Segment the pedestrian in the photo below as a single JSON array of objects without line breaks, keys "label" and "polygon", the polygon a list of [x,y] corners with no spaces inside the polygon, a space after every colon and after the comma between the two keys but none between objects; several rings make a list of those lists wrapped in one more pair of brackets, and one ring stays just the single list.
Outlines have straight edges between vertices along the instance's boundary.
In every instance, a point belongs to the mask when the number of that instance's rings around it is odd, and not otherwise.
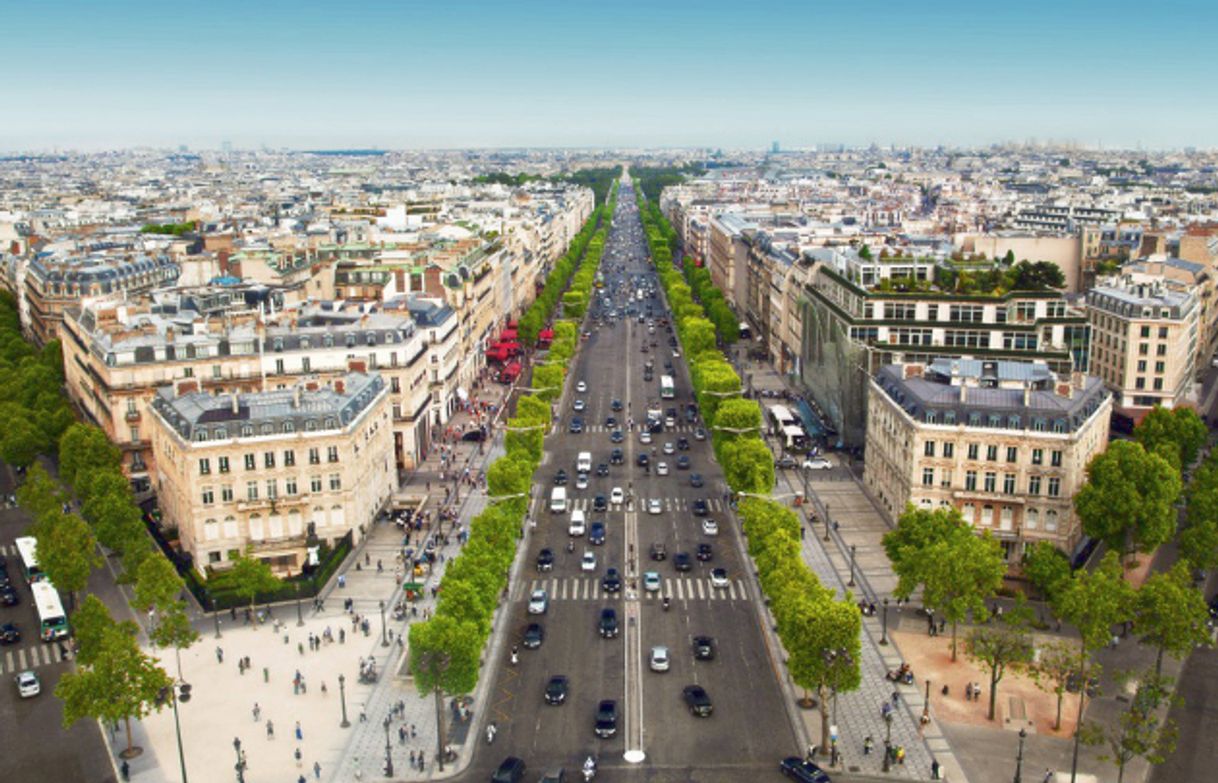
[{"label": "pedestrian", "polygon": [[119,770],[123,781],[130,781],[130,769],[129,764],[127,760],[123,760],[120,766]]},{"label": "pedestrian", "polygon": [[[941,618],[939,622],[938,630],[936,635],[940,635],[944,633],[946,628],[946,618]],[[1001,609],[1000,612],[1001,615]]]},{"label": "pedestrian", "polygon": [[891,695],[891,700],[893,708],[897,707],[899,703],[899,694],[897,690],[894,690]]},{"label": "pedestrian", "polygon": [[412,769],[416,764],[416,755],[414,750],[411,750],[409,754],[409,762]]},{"label": "pedestrian", "polygon": [[298,778],[298,779],[297,783],[307,783],[307,780],[304,774],[301,774]]},{"label": "pedestrian", "polygon": [[409,728],[410,732],[411,739],[416,738],[417,734],[415,724],[411,723]]},{"label": "pedestrian", "polygon": [[895,753],[895,758],[898,764],[903,766],[906,754],[903,746],[897,746]]},{"label": "pedestrian", "polygon": [[359,717],[359,722],[363,723],[367,721],[367,718],[365,708],[361,705]]},{"label": "pedestrian", "polygon": [[399,745],[404,745],[407,737],[407,731],[405,726],[399,726],[398,732],[399,740]]},{"label": "pedestrian", "polygon": [[298,720],[295,725],[295,733],[297,741],[303,741],[303,734],[301,725]]},{"label": "pedestrian", "polygon": [[940,780],[940,766],[938,760],[933,760],[931,767],[931,780]]},{"label": "pedestrian", "polygon": [[1045,774],[1043,778],[1043,783],[1052,783],[1055,777],[1055,772],[1051,769],[1046,769]]},{"label": "pedestrian", "polygon": [[260,722],[261,709],[259,703],[255,702],[252,709],[253,718],[255,722]]},{"label": "pedestrian", "polygon": [[263,667],[262,671],[264,678],[264,683],[269,683],[269,667]]},{"label": "pedestrian", "polygon": [[864,756],[869,756],[873,750],[874,744],[874,739],[869,735],[865,737],[863,744],[863,752]]},{"label": "pedestrian", "polygon": [[269,718],[266,723],[266,727],[267,739],[270,740],[274,738],[274,733],[273,722]]},{"label": "pedestrian", "polygon": [[965,693],[966,701],[971,701],[972,697],[972,682],[966,684]]},{"label": "pedestrian", "polygon": [[321,767],[320,763],[315,761],[313,768],[315,779],[320,779],[321,775]]},{"label": "pedestrian", "polygon": [[341,628],[339,630],[339,640],[340,644],[345,644],[345,630]]},{"label": "pedestrian", "polygon": [[294,756],[297,769],[302,766],[302,754],[301,750],[298,746],[294,752]]},{"label": "pedestrian", "polygon": [[881,715],[883,719],[887,719],[888,715],[892,712],[893,708],[891,703],[887,701],[882,703],[881,711]]}]

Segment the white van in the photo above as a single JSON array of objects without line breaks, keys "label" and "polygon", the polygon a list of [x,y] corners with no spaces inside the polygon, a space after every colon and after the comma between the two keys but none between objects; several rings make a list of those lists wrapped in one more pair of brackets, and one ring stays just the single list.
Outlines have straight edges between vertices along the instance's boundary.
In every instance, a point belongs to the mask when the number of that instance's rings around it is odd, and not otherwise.
[{"label": "white van", "polygon": [[580,473],[590,473],[592,468],[592,457],[591,452],[584,451],[578,453],[576,470]]},{"label": "white van", "polygon": [[578,509],[573,509],[571,513],[569,525],[569,536],[584,536],[586,532],[586,523],[584,510]]},{"label": "white van", "polygon": [[564,513],[567,509],[567,493],[565,487],[553,487],[551,494],[550,507],[551,513]]}]

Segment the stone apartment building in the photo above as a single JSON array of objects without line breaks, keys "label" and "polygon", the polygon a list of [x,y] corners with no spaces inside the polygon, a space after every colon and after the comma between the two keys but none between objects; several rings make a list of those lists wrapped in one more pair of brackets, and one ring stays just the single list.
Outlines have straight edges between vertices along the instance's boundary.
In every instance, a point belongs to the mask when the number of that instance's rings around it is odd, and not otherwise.
[{"label": "stone apartment building", "polygon": [[199,390],[198,379],[186,379],[158,389],[149,407],[149,432],[156,468],[153,481],[166,528],[177,528],[180,545],[200,573],[229,566],[236,552],[245,552],[268,563],[280,575],[298,574],[312,551],[322,543],[332,545],[350,533],[357,544],[396,488],[388,383],[377,373],[348,373],[324,385],[312,381],[295,383],[291,388],[265,392],[212,394]]},{"label": "stone apartment building", "polygon": [[989,530],[1002,545],[1009,564],[1017,567],[1027,546],[1045,540],[1072,556],[1083,535],[1071,499],[1086,479],[1086,466],[1107,447],[1112,398],[1100,379],[1080,373],[1057,375],[1042,363],[965,359],[937,359],[929,363],[888,364],[880,368],[868,385],[865,484],[891,523],[910,505],[921,508],[955,507],[976,530]]}]

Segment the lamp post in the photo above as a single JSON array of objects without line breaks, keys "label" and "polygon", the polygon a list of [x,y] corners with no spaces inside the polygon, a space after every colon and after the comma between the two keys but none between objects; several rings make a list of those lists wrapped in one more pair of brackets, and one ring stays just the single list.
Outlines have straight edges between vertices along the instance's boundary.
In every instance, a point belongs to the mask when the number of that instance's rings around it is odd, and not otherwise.
[{"label": "lamp post", "polygon": [[883,608],[882,621],[882,635],[879,644],[882,645],[888,645],[887,635],[888,611],[889,600],[886,596],[882,601]]},{"label": "lamp post", "polygon": [[182,783],[188,783],[182,741],[178,709],[179,700],[186,704],[191,698],[191,686],[185,682],[174,685],[170,696],[173,708],[177,745]]},{"label": "lamp post", "polygon": [[382,634],[381,647],[389,647],[387,635],[385,610],[386,608],[385,601],[381,600],[379,603],[382,627]]},{"label": "lamp post", "polygon": [[297,614],[298,618],[296,626],[301,627],[304,625],[302,611],[300,592],[300,585],[298,581],[295,585],[295,591]]},{"label": "lamp post", "polygon": [[212,608],[215,631],[215,638],[221,638],[220,623],[218,613],[218,609],[214,595],[210,600]]},{"label": "lamp post", "polygon": [[234,737],[233,744],[236,756],[235,770],[238,783],[244,783],[244,772],[246,765],[241,749],[241,740]]},{"label": "lamp post", "polygon": [[923,718],[929,718],[929,704],[931,681],[932,680],[928,679],[925,682],[925,693],[923,714]]},{"label": "lamp post", "polygon": [[394,771],[391,752],[390,733],[390,718],[387,714],[383,722],[386,738],[385,753],[385,776],[391,778],[394,776]]},{"label": "lamp post", "polygon": [[850,577],[847,586],[851,587],[855,587],[855,579],[856,545],[851,543],[850,550]]},{"label": "lamp post", "polygon": [[824,522],[825,530],[823,539],[826,543],[830,541],[830,520],[827,505],[824,510]]},{"label": "lamp post", "polygon": [[886,772],[890,771],[891,765],[892,748],[891,743],[891,731],[893,719],[893,714],[890,712],[885,714],[884,719],[886,723],[885,753],[882,767],[882,771]]},{"label": "lamp post", "polygon": [[1021,783],[1021,773],[1023,752],[1024,742],[1027,735],[1026,728],[1021,728],[1018,736],[1019,740],[1017,756],[1017,763],[1013,783]]},{"label": "lamp post", "polygon": [[348,718],[345,703],[345,676],[341,673],[338,677],[338,681],[340,686],[340,699],[342,714],[342,719],[340,724],[340,728],[349,728],[350,724]]}]

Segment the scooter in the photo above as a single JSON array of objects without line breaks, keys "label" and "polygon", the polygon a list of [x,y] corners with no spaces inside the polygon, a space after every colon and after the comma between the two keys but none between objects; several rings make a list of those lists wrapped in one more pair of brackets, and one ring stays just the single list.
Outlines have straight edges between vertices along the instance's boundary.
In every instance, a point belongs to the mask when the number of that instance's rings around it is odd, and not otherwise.
[{"label": "scooter", "polygon": [[666,595],[662,600],[662,607],[664,611],[668,611],[670,607],[670,598]]},{"label": "scooter", "polygon": [[488,745],[492,744],[495,736],[497,732],[497,728],[495,722],[490,722],[486,728],[486,741]]},{"label": "scooter", "polygon": [[595,777],[597,769],[596,760],[590,756],[585,761],[582,770],[584,781],[590,781]]}]

